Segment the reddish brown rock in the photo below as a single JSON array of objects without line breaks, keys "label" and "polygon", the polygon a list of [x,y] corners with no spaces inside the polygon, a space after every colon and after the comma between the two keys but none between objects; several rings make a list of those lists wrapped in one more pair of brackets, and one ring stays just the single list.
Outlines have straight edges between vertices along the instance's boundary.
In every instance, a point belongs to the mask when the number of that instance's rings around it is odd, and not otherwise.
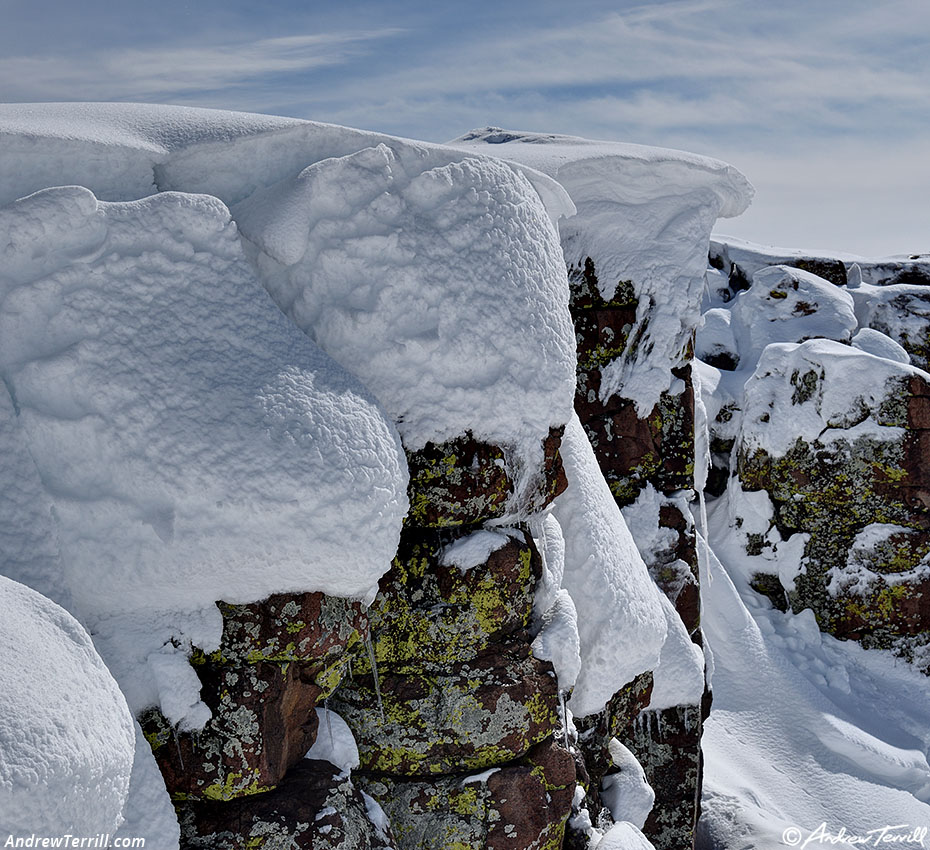
[{"label": "reddish brown rock", "polygon": [[202,684],[201,697],[213,714],[203,729],[193,733],[175,731],[156,709],[145,712],[140,720],[173,797],[226,800],[263,791],[280,782],[288,768],[302,758],[314,741],[317,721],[314,708],[334,690],[348,664],[351,647],[361,643],[369,625],[361,603],[329,597],[321,593],[277,594],[259,603],[240,605],[217,603],[223,616],[223,633],[219,649],[207,656],[197,649],[191,658]]},{"label": "reddish brown rock", "polygon": [[194,664],[208,659],[214,663],[241,664],[268,661],[283,663],[294,661],[311,662],[325,666],[345,654],[346,650],[362,641],[369,628],[364,607],[359,601],[336,598],[317,592],[298,594],[275,594],[260,602],[244,605],[216,603],[223,616],[223,634],[219,649],[206,657],[198,650],[192,660]]},{"label": "reddish brown rock", "polygon": [[524,760],[524,764],[494,773],[487,780],[488,789],[499,817],[490,824],[486,844],[487,850],[512,850],[516,848],[533,848],[560,847],[564,832],[565,822],[571,809],[575,786],[575,763],[572,754],[551,741],[533,748]]},{"label": "reddish brown rock", "polygon": [[228,800],[265,791],[280,782],[288,769],[303,757],[314,741],[317,727],[316,707],[323,691],[312,679],[304,680],[302,665],[268,663],[234,666],[207,663],[198,669],[203,684],[201,695],[213,714],[203,729],[194,733],[178,732],[154,709],[140,716],[140,723],[151,745],[169,791],[175,799],[197,799]]}]

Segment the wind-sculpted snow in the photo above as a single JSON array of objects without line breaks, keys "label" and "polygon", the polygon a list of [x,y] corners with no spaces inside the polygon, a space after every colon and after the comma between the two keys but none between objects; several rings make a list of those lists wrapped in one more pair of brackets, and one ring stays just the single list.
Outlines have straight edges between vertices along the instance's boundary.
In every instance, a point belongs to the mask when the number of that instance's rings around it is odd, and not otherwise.
[{"label": "wind-sculpted snow", "polygon": [[0,492],[21,525],[1,536],[3,572],[61,601],[95,631],[97,644],[135,711],[159,703],[183,729],[201,725],[211,713],[199,699],[199,681],[185,659],[193,642],[209,651],[219,641],[220,619],[214,601],[249,602],[276,592],[318,590],[334,595],[370,598],[393,556],[406,506],[406,467],[398,437],[367,390],[330,360],[279,312],[242,257],[238,235],[225,207],[216,198],[169,193],[130,203],[101,203],[83,187],[44,190],[0,210],[0,304],[0,373],[6,386]]},{"label": "wind-sculpted snow", "polygon": [[886,826],[909,825],[890,833],[903,835],[930,824],[930,740],[926,677],[886,653],[842,642],[820,632],[810,609],[800,615],[779,612],[749,588],[740,565],[746,554],[727,527],[722,504],[711,520],[714,549],[705,560],[706,549],[699,547],[705,592],[705,633],[714,658],[714,709],[706,726],[703,745],[707,761],[701,831],[705,847],[778,847],[790,828],[800,844],[823,823],[831,835],[869,836],[856,843],[813,840],[809,846],[866,846],[876,841],[876,833]]},{"label": "wind-sculpted snow", "polygon": [[67,833],[87,836],[116,831],[129,787],[134,751],[133,722],[125,700],[82,626],[58,605],[23,585],[0,575],[0,743],[0,832],[4,837],[55,836]]},{"label": "wind-sculpted snow", "polygon": [[904,430],[893,423],[891,414],[884,417],[879,413],[910,376],[922,373],[913,367],[869,354],[855,347],[824,339],[814,339],[801,344],[772,344],[764,350],[755,372],[746,385],[740,443],[748,454],[759,448],[774,456],[783,456],[798,440],[828,442],[834,435],[850,439],[865,435],[880,440],[902,440]]},{"label": "wind-sculpted snow", "polygon": [[520,468],[534,469],[542,462],[541,443],[551,426],[563,425],[570,415],[575,376],[574,336],[569,315],[565,274],[555,232],[537,193],[523,176],[493,159],[464,158],[456,163],[425,149],[382,144],[345,157],[324,160],[234,206],[233,211],[242,232],[257,248],[255,261],[263,280],[280,307],[337,361],[364,380],[396,422],[406,447],[414,450],[470,432],[477,439],[516,450],[512,461]]},{"label": "wind-sculpted snow", "polygon": [[[322,590],[344,596],[367,596],[391,560],[405,507],[405,469],[397,438],[368,393],[293,328],[265,295],[242,258],[236,231],[223,204],[213,198],[169,193],[132,203],[99,203],[87,189],[69,188],[45,191],[0,210],[0,232],[8,235],[0,278],[5,298],[0,316],[0,370],[16,404],[17,421],[57,517],[64,573],[78,612],[195,608],[220,599],[249,602],[279,590]],[[359,526],[367,529],[364,538],[347,547],[344,536]]]},{"label": "wind-sculpted snow", "polygon": [[771,266],[754,273],[751,288],[738,294],[731,308],[731,327],[735,336],[740,362],[745,366],[757,361],[763,349],[771,343],[798,342],[813,338],[825,338],[847,343],[857,327],[852,298],[845,290],[811,273],[785,266]]},{"label": "wind-sculpted snow", "polygon": [[640,415],[645,417],[672,383],[670,368],[678,362],[700,317],[699,308],[704,281],[708,237],[717,218],[739,215],[748,205],[753,194],[750,184],[735,168],[719,161],[677,151],[626,144],[594,141],[568,136],[514,132],[490,128],[469,133],[450,143],[468,150],[481,150],[549,174],[568,190],[578,214],[559,223],[566,263],[581,268],[589,257],[596,260],[599,292],[605,300],[613,298],[621,282],[631,283],[639,304],[626,351],[604,371],[599,397],[605,400],[616,394],[634,401]]},{"label": "wind-sculpted snow", "polygon": [[[128,104],[31,104],[0,107],[0,138],[6,146],[3,167],[10,167],[10,197],[50,185],[84,184],[104,198],[126,200],[166,190],[207,193],[233,206],[239,230],[260,249],[254,259],[274,299],[323,349],[366,383],[393,417],[409,450],[472,432],[474,437],[515,449],[513,465],[532,469],[541,460],[540,441],[569,418],[574,378],[574,337],[568,311],[563,262],[551,220],[575,211],[564,189],[552,178],[524,167],[513,167],[474,153],[326,124],[223,111]],[[517,491],[533,482],[519,475]]]}]

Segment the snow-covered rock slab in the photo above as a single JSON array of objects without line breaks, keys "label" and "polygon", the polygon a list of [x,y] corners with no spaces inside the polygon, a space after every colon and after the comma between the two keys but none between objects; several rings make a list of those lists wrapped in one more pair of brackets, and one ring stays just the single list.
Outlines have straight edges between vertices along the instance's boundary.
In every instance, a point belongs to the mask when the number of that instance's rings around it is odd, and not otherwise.
[{"label": "snow-covered rock slab", "polygon": [[297,175],[258,192],[232,208],[243,235],[255,246],[254,259],[263,281],[281,308],[331,356],[365,381],[397,423],[406,448],[413,451],[469,433],[476,439],[517,450],[512,460],[519,468],[534,469],[542,465],[542,443],[551,428],[568,420],[574,388],[575,356],[564,269],[555,230],[533,185],[515,169],[489,158],[467,157],[455,151],[430,149],[394,142],[312,164]]},{"label": "snow-covered rock slab", "polygon": [[677,365],[690,335],[698,322],[709,234],[718,217],[738,216],[749,204],[754,190],[737,169],[717,160],[678,151],[612,142],[601,142],[569,136],[518,132],[487,128],[470,132],[451,143],[467,150],[478,150],[531,167],[556,179],[568,192],[578,214],[559,223],[565,261],[572,267],[583,268],[588,257],[595,260],[600,296],[609,302],[623,281],[632,285],[638,302],[635,324],[629,333],[630,346],[605,372],[599,395],[603,401],[616,394],[635,401],[639,416],[647,415],[664,391],[672,386],[671,368]]}]

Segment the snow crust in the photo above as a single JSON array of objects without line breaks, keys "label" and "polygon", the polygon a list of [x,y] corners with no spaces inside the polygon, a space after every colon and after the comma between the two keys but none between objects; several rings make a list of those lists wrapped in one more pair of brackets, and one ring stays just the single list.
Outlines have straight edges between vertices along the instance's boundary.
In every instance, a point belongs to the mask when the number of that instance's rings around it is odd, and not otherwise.
[{"label": "snow crust", "polygon": [[868,327],[860,329],[851,340],[852,346],[873,355],[905,364],[910,365],[911,361],[910,356],[904,348],[885,334]]},{"label": "snow crust", "polygon": [[555,598],[542,617],[541,629],[532,642],[532,652],[534,656],[552,663],[558,679],[560,690],[568,691],[576,684],[582,665],[577,609],[569,592],[564,588],[557,591]]},{"label": "snow crust", "polygon": [[848,342],[857,325],[852,298],[846,291],[811,273],[784,266],[771,266],[755,272],[750,289],[738,294],[731,309],[731,325],[740,359],[749,362],[756,362],[763,349],[771,343],[802,342],[811,338],[825,338]]},{"label": "snow crust", "polygon": [[702,316],[702,320],[696,331],[695,344],[695,356],[702,360],[708,361],[713,358],[719,358],[723,355],[727,355],[734,364],[738,364],[740,355],[732,323],[731,313],[729,309],[718,307],[707,310]]},{"label": "snow crust", "polygon": [[692,706],[700,704],[705,687],[704,670],[704,652],[690,638],[673,606],[664,594],[659,594],[667,625],[667,636],[662,646],[658,663],[654,670],[654,684],[647,711],[657,711],[678,706]]},{"label": "snow crust", "polygon": [[86,835],[116,831],[129,790],[135,743],[133,720],[123,696],[82,626],[60,606],[20,583],[0,575],[0,727],[0,833],[23,837],[35,834],[60,835],[69,832]]},{"label": "snow crust", "polygon": [[728,274],[731,264],[737,264],[749,279],[757,271],[768,266],[808,261],[819,263],[840,261],[846,268],[847,284],[850,288],[862,282],[876,286],[887,285],[902,276],[930,279],[930,254],[896,255],[881,257],[866,257],[853,253],[819,249],[808,249],[786,248],[760,244],[729,236],[715,234],[710,240],[710,255],[716,265],[722,265]]},{"label": "snow crust", "polygon": [[450,143],[468,150],[483,150],[549,174],[566,188],[578,214],[559,223],[565,262],[582,268],[587,257],[595,259],[601,296],[611,299],[620,281],[631,281],[639,301],[636,323],[630,333],[631,349],[602,372],[601,399],[618,394],[635,402],[639,416],[646,416],[672,382],[671,368],[677,365],[699,319],[709,234],[718,217],[738,215],[749,205],[753,191],[746,178],[731,166],[716,160],[671,150],[561,136],[486,128],[471,132]]},{"label": "snow crust", "polygon": [[[243,603],[285,590],[322,590],[335,595],[366,596],[391,560],[406,507],[406,466],[396,434],[369,393],[293,328],[260,288],[243,259],[235,229],[223,204],[210,197],[168,193],[130,203],[100,203],[84,188],[43,190],[0,211],[0,232],[11,234],[1,250],[6,261],[0,273],[0,372],[13,397],[17,425],[56,513],[64,576],[79,614],[202,607],[218,599]],[[351,548],[343,545],[347,532],[362,526],[368,533]]]},{"label": "snow crust", "polygon": [[[919,370],[901,363],[872,355],[851,346],[824,339],[816,339],[799,344],[772,344],[764,350],[755,372],[746,383],[740,443],[747,452],[760,447],[773,456],[783,456],[799,438],[809,443],[837,438],[852,439],[865,435],[880,440],[900,440],[904,436],[902,428],[881,423],[876,418],[882,402],[913,374],[922,374]],[[802,383],[805,375],[812,375],[811,392],[807,394]]]},{"label": "snow crust", "polygon": [[851,291],[855,304],[856,314],[862,327],[880,332],[900,345],[909,343],[919,346],[925,345],[930,324],[930,293],[926,286],[902,284],[883,286],[875,286],[864,283]]},{"label": "snow crust", "polygon": [[504,546],[511,538],[510,534],[490,528],[476,531],[464,537],[457,539],[443,550],[441,563],[446,566],[456,566],[464,573],[476,566],[486,563],[491,554]]},{"label": "snow crust", "polygon": [[653,845],[633,823],[621,822],[612,826],[597,843],[593,845],[594,850],[655,850]]},{"label": "snow crust", "polygon": [[200,683],[185,659],[194,644],[209,651],[217,646],[222,626],[215,600],[243,603],[277,592],[319,590],[335,595],[371,598],[393,555],[406,509],[406,464],[398,435],[369,391],[318,349],[279,312],[246,263],[230,213],[217,198],[169,192],[133,202],[100,203],[87,188],[66,187],[40,191],[0,210],[0,376],[4,380],[0,492],[19,527],[0,536],[4,573],[67,605],[96,635],[99,649],[136,712],[155,704],[184,729],[199,728],[211,715],[199,697]]},{"label": "snow crust", "polygon": [[592,448],[578,417],[574,414],[565,431],[561,451],[569,486],[555,501],[553,512],[564,534],[565,561],[562,585],[570,594],[576,608],[582,665],[569,705],[575,716],[583,717],[600,711],[618,690],[640,673],[655,668],[667,631],[661,593],[652,581],[613,497],[601,474]]}]

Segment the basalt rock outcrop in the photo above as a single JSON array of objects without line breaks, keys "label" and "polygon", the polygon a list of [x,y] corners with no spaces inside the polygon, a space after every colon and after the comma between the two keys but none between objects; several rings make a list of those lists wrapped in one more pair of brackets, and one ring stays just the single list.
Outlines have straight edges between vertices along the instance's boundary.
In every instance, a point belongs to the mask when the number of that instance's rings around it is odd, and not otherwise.
[{"label": "basalt rock outcrop", "polygon": [[[411,476],[411,504],[423,507],[408,518],[392,568],[382,579],[370,612],[370,652],[353,662],[353,674],[328,703],[348,722],[358,743],[361,764],[355,780],[388,812],[398,848],[557,848],[561,844],[575,789],[575,760],[562,744],[558,685],[551,665],[532,656],[530,631],[534,592],[543,568],[533,538],[521,524],[483,530],[499,508],[484,494],[498,492],[507,476],[496,463],[502,454],[465,438],[411,456],[411,469],[431,471]],[[534,504],[541,507],[564,489],[565,481],[558,453],[559,432],[548,438]],[[455,545],[477,534],[492,539],[481,562],[463,568],[454,562]]]},{"label": "basalt rock outcrop", "polygon": [[[365,850],[581,850],[622,821],[637,820],[657,850],[689,850],[699,809],[701,730],[709,699],[703,687],[697,549],[689,505],[697,488],[693,351],[710,229],[718,217],[740,214],[752,195],[746,179],[727,164],[687,154],[489,130],[465,138],[494,150],[466,151],[301,121],[137,106],[97,105],[53,112],[76,126],[74,138],[47,140],[43,107],[12,118],[21,191],[43,190],[1,221],[53,221],[62,251],[42,227],[17,229],[10,282],[24,300],[2,319],[13,327],[27,313],[55,344],[54,357],[21,339],[27,357],[1,363],[17,418],[42,420],[29,435],[49,470],[84,464],[72,490],[91,492],[61,564],[111,564],[109,579],[82,591],[85,610],[120,672],[179,819],[182,848],[361,848]],[[656,803],[625,808],[613,793],[626,771],[640,779],[639,758]],[[854,540],[852,547],[923,552],[924,542],[904,531]],[[68,296],[63,327],[81,326],[80,346],[54,325],[45,287]],[[81,391],[94,399],[106,439],[86,440]],[[97,510],[92,483],[111,471],[114,510]],[[144,565],[174,564],[167,575],[122,569],[131,549]],[[86,547],[85,527],[111,514],[120,520]],[[50,447],[40,439],[46,416],[70,438]],[[673,638],[685,646],[678,667],[660,663]],[[129,420],[148,423],[122,455]],[[135,593],[133,609],[108,585],[120,580]],[[100,168],[101,138],[111,139],[112,168]]]},{"label": "basalt rock outcrop", "polygon": [[782,610],[812,610],[821,629],[840,638],[860,641],[865,646],[892,650],[930,672],[930,617],[928,560],[930,519],[926,469],[928,390],[926,343],[930,329],[926,260],[918,255],[905,259],[854,262],[793,252],[778,253],[746,244],[711,243],[709,275],[750,276],[740,294],[718,289],[699,337],[701,354],[740,347],[740,362],[719,365],[721,378],[708,373],[716,388],[709,396],[714,495],[727,494],[730,525],[742,542],[751,586]]},{"label": "basalt rock outcrop", "polygon": [[[595,261],[589,257],[569,270],[571,305],[578,345],[578,377],[575,405],[614,497],[622,509],[634,504],[646,488],[658,496],[652,513],[657,527],[668,532],[664,549],[640,548],[653,578],[674,605],[692,639],[700,645],[700,594],[694,529],[687,503],[694,486],[694,393],[689,362],[693,352],[689,343],[677,362],[669,364],[677,392],[663,392],[652,410],[643,417],[634,401],[617,394],[602,398],[603,369],[636,351],[637,339],[633,336],[640,307],[632,282],[618,281],[613,299],[601,297]],[[612,769],[605,764],[609,737],[618,737],[633,750],[656,794],[656,803],[643,831],[658,849],[690,846],[699,812],[700,786],[700,743],[702,724],[706,714],[700,703],[648,710],[648,693],[637,702],[621,699],[607,709],[604,717],[583,719],[580,723],[587,733],[588,764],[594,764],[594,788]],[[591,735],[598,727],[610,729],[610,734]],[[597,800],[591,800],[588,807],[597,811]]]},{"label": "basalt rock outcrop", "polygon": [[[811,607],[822,630],[842,638],[859,640],[863,645],[891,649],[930,671],[927,659],[930,630],[930,491],[925,462],[930,421],[930,374],[887,360],[878,368],[871,355],[833,343],[812,340],[793,349],[766,352],[747,392],[744,420],[734,452],[736,477],[731,486],[733,523],[743,531],[747,552],[761,564],[753,585],[780,605],[799,611]],[[801,545],[800,573],[777,569],[780,550],[789,550]],[[789,430],[789,420],[773,411],[781,403],[799,425]],[[788,430],[787,437],[773,442],[766,432],[779,428]],[[773,573],[761,566],[765,559],[777,567]],[[820,430],[809,427],[818,417],[824,424]],[[769,503],[760,505],[755,497],[764,494]]]}]

